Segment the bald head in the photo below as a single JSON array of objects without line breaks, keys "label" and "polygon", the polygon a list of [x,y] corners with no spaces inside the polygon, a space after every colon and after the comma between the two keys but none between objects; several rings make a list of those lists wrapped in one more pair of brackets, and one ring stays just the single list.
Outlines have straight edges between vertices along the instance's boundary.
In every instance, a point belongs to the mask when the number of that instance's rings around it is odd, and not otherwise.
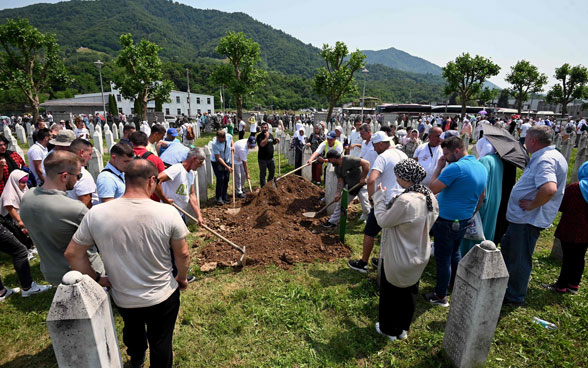
[{"label": "bald head", "polygon": [[133,159],[127,166],[125,172],[125,181],[127,189],[133,189],[137,187],[143,187],[150,178],[154,176],[157,177],[158,173],[157,167],[151,162],[147,160],[143,159]]},{"label": "bald head", "polygon": [[441,139],[440,137],[442,133],[442,129],[439,127],[432,127],[429,132],[429,144],[431,147],[435,147],[439,145],[441,143]]}]

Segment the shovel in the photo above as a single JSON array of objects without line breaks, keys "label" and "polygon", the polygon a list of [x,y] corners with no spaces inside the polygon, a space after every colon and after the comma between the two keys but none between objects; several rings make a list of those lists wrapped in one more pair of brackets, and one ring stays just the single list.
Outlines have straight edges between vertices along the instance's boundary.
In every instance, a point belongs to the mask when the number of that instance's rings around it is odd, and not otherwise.
[{"label": "shovel", "polygon": [[[324,211],[330,206],[338,200],[333,200],[324,207],[319,210],[320,211],[312,212],[307,212],[303,213],[303,216],[311,218],[313,218],[318,214]],[[355,189],[360,186],[360,183],[358,183],[350,189],[348,190],[351,191]]]},{"label": "shovel", "polygon": [[301,166],[279,177],[273,179],[274,186],[277,190],[277,181],[289,175],[310,165],[316,161],[316,159],[312,161],[311,162]]},{"label": "shovel", "polygon": [[199,223],[197,219],[174,203],[171,203],[171,205],[188,217],[200,226],[202,227],[229,244],[238,251],[242,253],[242,255],[239,260],[239,265],[243,267],[246,263],[246,247],[241,247],[237,245],[221,235],[217,232],[209,227],[203,224]]},{"label": "shovel", "polygon": [[232,177],[233,175],[232,182],[232,188],[233,204],[233,208],[228,209],[227,212],[228,214],[235,215],[239,213],[240,212],[240,208],[235,208],[236,206],[235,191],[235,177],[234,156],[234,151],[232,151]]}]

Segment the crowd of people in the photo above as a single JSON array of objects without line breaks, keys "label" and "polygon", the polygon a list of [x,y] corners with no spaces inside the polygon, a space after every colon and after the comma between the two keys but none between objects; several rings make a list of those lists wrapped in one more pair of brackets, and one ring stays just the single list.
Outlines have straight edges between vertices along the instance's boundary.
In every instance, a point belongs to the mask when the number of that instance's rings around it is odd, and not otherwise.
[{"label": "crowd of people", "polygon": [[[274,148],[281,140],[272,133],[272,124],[285,131],[283,118],[295,126],[290,148],[294,151],[296,169],[311,164],[313,183],[321,184],[326,164],[332,164],[338,181],[335,201],[340,201],[343,188],[349,189],[350,201],[357,197],[362,207],[361,221],[365,222],[361,258],[349,260],[348,267],[365,274],[370,262],[381,271],[379,319],[375,330],[392,340],[406,338],[414,314],[421,276],[432,254],[431,237],[434,241],[434,257],[437,268],[435,288],[422,294],[428,302],[447,308],[459,260],[473,247],[473,241],[464,238],[476,215],[482,219],[484,237],[499,243],[510,277],[503,304],[524,305],[532,266],[532,255],[540,232],[552,224],[558,211],[563,214],[555,235],[561,239],[564,257],[560,276],[555,283],[542,285],[547,289],[561,294],[578,292],[588,240],[582,232],[571,231],[588,224],[588,163],[583,164],[578,173],[579,182],[566,186],[568,163],[552,144],[553,134],[565,134],[562,124],[528,119],[496,119],[479,116],[462,120],[422,115],[416,127],[387,125],[374,132],[370,117],[354,119],[354,127],[347,138],[341,125],[328,132],[324,121],[315,125],[308,136],[303,128],[306,116],[250,116],[246,122],[222,114],[212,145],[211,165],[216,178],[215,201],[220,206],[230,203],[227,192],[230,174],[234,172],[236,197],[242,198],[251,178],[247,158],[250,151],[256,149],[262,187],[275,177]],[[190,256],[186,240],[188,232],[183,215],[167,203],[193,212],[199,223],[205,223],[194,188],[194,171],[205,163],[204,150],[193,146],[194,134],[184,122],[168,129],[154,122],[147,133],[137,130],[134,124],[125,124],[120,141],[111,147],[109,162],[95,180],[86,168],[93,148],[83,117],[76,117],[74,127],[57,121],[47,126],[43,120],[35,125],[35,144],[28,151],[28,166],[18,154],[8,150],[9,139],[0,135],[0,249],[11,256],[22,289],[5,287],[0,281],[0,301],[19,291],[24,298],[58,285],[65,273],[73,269],[86,274],[108,289],[124,321],[123,337],[133,366],[142,366],[149,345],[152,365],[171,366],[173,330],[179,307],[179,294],[193,278],[189,274]],[[514,166],[500,157],[491,142],[473,129],[483,124],[491,124],[518,133],[531,157],[519,180],[515,182]],[[29,260],[38,255],[41,260],[41,272],[49,286],[32,281]],[[338,202],[332,215],[321,225],[325,228],[338,227],[342,208]],[[478,157],[469,154],[465,142],[473,134]],[[377,237],[381,234],[380,255],[370,259]],[[583,133],[587,124],[583,119],[573,126],[574,133]],[[310,159],[303,163],[303,152],[311,149]]]}]

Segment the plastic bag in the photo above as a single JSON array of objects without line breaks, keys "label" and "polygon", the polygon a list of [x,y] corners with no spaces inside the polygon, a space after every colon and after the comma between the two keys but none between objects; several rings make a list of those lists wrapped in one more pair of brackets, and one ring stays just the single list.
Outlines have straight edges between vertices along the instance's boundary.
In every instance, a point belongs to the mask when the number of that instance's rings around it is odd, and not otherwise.
[{"label": "plastic bag", "polygon": [[466,230],[464,237],[465,239],[469,239],[475,241],[482,241],[486,240],[485,238],[483,226],[480,214],[481,213],[477,212],[474,217],[472,223]]}]

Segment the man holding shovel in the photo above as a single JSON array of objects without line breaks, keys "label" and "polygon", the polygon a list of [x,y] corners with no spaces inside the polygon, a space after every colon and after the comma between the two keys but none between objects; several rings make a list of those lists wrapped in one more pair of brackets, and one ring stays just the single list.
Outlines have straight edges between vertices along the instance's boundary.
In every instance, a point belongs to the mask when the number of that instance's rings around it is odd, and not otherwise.
[{"label": "man holding shovel", "polygon": [[326,228],[332,228],[336,227],[339,221],[341,213],[341,206],[340,201],[344,185],[349,189],[349,204],[358,195],[361,189],[366,183],[368,173],[370,169],[370,165],[368,161],[355,156],[342,156],[336,149],[332,149],[327,152],[326,161],[335,167],[335,173],[338,179],[337,190],[337,194],[333,200],[337,202],[335,210],[331,216],[322,226]]}]

